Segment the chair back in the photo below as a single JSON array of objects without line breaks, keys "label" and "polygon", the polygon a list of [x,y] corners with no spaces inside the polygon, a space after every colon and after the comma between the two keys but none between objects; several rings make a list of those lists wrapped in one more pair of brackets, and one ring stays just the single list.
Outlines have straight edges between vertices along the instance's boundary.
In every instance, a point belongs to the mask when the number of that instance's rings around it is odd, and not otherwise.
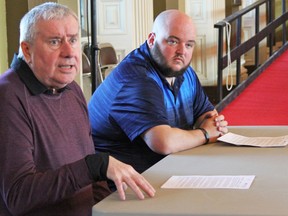
[{"label": "chair back", "polygon": [[98,55],[100,70],[101,68],[102,81],[105,79],[116,66],[118,63],[117,55],[115,50],[112,44],[110,43],[101,43],[98,45],[99,51]]},{"label": "chair back", "polygon": [[118,63],[116,52],[112,44],[108,43],[100,43],[98,47],[99,47],[99,63],[101,67],[105,65],[116,64]]},{"label": "chair back", "polygon": [[84,52],[82,52],[82,70],[83,74],[91,73],[91,67],[89,58],[88,58]]}]

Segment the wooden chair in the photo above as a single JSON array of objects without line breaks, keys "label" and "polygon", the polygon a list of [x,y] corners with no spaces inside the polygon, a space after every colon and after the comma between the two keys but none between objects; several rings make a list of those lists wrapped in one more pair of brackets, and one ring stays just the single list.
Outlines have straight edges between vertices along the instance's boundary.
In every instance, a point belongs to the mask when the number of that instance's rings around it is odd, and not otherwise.
[{"label": "wooden chair", "polygon": [[102,81],[108,76],[111,71],[115,68],[118,63],[117,55],[115,50],[111,43],[99,43],[98,48],[99,46],[99,55],[98,53],[99,60],[99,64],[101,72],[102,77]]}]

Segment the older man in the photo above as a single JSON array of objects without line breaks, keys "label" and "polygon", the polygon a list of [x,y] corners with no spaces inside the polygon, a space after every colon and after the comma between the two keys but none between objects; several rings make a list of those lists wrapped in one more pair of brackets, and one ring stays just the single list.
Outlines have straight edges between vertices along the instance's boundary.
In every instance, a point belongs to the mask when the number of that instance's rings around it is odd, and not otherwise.
[{"label": "older man", "polygon": [[87,111],[86,102],[80,88],[73,80],[79,71],[80,61],[79,25],[77,17],[68,7],[55,3],[45,3],[34,8],[23,17],[20,24],[20,43],[19,56],[15,55],[10,69],[0,77],[0,149],[0,216],[17,215],[45,215],[78,216],[91,215],[93,203],[92,184],[98,181],[110,179],[115,182],[121,199],[125,199],[124,186],[129,185],[141,200],[145,197],[142,190],[150,196],[154,196],[155,190],[145,179],[130,166],[123,163],[104,153],[95,154]]}]

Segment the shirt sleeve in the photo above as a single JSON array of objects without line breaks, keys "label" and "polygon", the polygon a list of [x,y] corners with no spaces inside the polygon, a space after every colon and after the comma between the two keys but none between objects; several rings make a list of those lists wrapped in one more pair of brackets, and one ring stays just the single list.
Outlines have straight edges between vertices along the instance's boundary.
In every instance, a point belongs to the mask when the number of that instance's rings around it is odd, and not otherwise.
[{"label": "shirt sleeve", "polygon": [[129,138],[132,141],[138,136],[148,129],[158,125],[164,124],[168,124],[168,123],[164,106],[164,99],[161,90],[155,81],[149,78],[144,79],[132,81],[134,82],[125,83],[119,92],[112,107],[110,115],[112,116],[114,121],[119,125]]},{"label": "shirt sleeve", "polygon": [[106,175],[109,161],[109,154],[107,153],[97,152],[97,153],[90,155],[86,156],[85,159],[90,172],[92,176],[94,181],[108,180]]}]

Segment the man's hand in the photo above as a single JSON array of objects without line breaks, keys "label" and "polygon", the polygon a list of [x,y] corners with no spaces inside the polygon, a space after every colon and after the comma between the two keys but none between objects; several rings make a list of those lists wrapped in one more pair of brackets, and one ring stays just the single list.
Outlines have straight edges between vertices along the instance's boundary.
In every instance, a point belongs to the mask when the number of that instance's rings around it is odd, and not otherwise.
[{"label": "man's hand", "polygon": [[224,115],[220,115],[216,114],[218,115],[206,115],[204,119],[201,123],[200,127],[204,128],[208,133],[210,137],[210,142],[216,142],[218,137],[223,135],[227,133],[228,131],[228,127],[227,129],[228,123],[225,119]]},{"label": "man's hand", "polygon": [[135,193],[139,199],[144,199],[145,197],[142,191],[143,191],[152,198],[155,194],[155,190],[145,178],[136,171],[135,171],[133,167],[124,163],[121,162],[110,156],[109,157],[109,162],[107,172],[107,177],[112,180],[113,180],[117,188],[118,193],[121,200],[125,200],[126,199],[125,192],[125,187],[129,186]]},{"label": "man's hand", "polygon": [[220,136],[225,134],[228,133],[228,127],[227,129],[228,123],[225,119],[224,115],[220,115],[215,118],[216,126],[219,132],[221,133]]}]

